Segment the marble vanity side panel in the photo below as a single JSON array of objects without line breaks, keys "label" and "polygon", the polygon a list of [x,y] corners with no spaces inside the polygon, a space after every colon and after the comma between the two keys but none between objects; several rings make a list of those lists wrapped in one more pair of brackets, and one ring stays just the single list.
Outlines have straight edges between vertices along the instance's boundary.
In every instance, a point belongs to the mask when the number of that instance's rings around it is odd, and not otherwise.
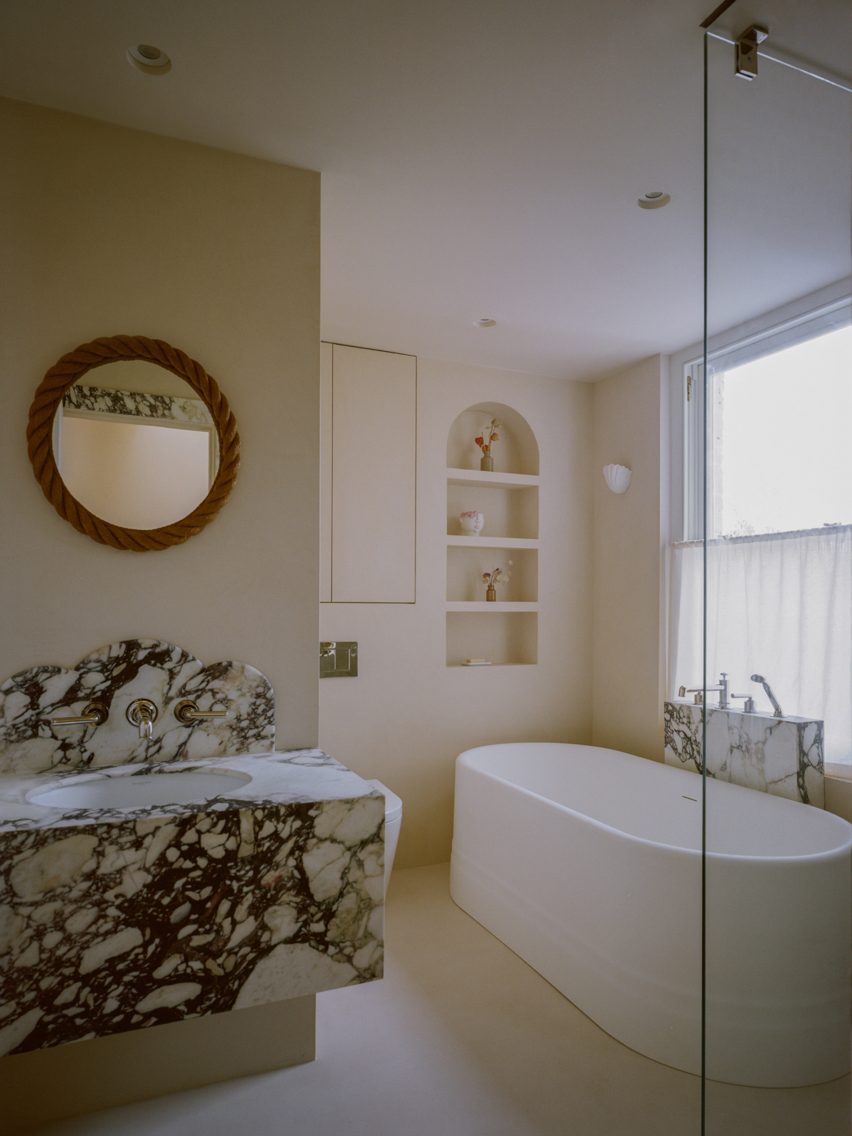
[{"label": "marble vanity side panel", "polygon": [[286,998],[380,978],[383,971],[383,797],[369,796],[284,805],[258,804],[170,816],[139,816],[123,822],[0,832],[0,1053],[17,1053]]},{"label": "marble vanity side panel", "polygon": [[[23,774],[100,768],[120,764],[267,752],[273,748],[275,711],[273,690],[265,676],[254,667],[228,660],[207,666],[181,648],[163,641],[134,639],[106,646],[87,656],[71,670],[53,666],[35,667],[12,676],[0,686],[0,774]],[[151,739],[139,739],[138,732],[125,717],[128,706],[136,698],[149,698],[159,708]],[[193,698],[200,710],[226,709],[230,717],[181,725],[174,716],[174,706],[183,698]],[[80,714],[90,701],[100,701],[108,708],[108,718],[101,726],[50,724],[49,718]]]},{"label": "marble vanity side panel", "polygon": [[[706,740],[707,776],[824,808],[824,774],[823,725],[822,721],[793,718],[780,718],[734,710],[707,709]],[[664,756],[666,763],[701,772],[702,707],[696,705],[666,702],[664,706],[665,740]]]}]

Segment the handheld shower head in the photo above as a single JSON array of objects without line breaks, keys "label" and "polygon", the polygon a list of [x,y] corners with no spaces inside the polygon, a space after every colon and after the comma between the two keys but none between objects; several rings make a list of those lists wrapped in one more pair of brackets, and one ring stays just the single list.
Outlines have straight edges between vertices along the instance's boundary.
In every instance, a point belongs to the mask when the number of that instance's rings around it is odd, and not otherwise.
[{"label": "handheld shower head", "polygon": [[766,679],[761,674],[751,674],[751,681],[759,683],[762,685],[768,698],[773,707],[774,716],[779,717],[783,716],[782,708],[774,695]]}]

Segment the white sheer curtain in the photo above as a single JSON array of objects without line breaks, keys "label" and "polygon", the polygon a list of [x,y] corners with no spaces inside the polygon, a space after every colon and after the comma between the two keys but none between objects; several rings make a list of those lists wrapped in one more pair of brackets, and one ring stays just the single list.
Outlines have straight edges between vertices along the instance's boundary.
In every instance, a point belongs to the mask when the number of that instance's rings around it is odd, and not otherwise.
[{"label": "white sheer curtain", "polygon": [[[823,719],[825,726],[825,762],[852,765],[852,526],[840,526],[802,532],[721,539],[707,542],[707,635],[708,685],[715,685],[719,672],[727,670],[732,692],[753,694],[759,711],[772,709],[761,688],[749,680],[752,673],[764,674],[786,715]],[[681,685],[694,688],[702,683],[702,649],[703,555],[700,541],[674,545],[671,551],[670,695]]]}]

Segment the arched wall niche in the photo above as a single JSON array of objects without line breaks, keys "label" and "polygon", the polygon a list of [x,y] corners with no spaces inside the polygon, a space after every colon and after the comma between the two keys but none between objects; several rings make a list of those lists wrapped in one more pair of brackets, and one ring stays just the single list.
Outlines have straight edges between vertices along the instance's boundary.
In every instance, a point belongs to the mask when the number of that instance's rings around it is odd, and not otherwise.
[{"label": "arched wall niche", "polygon": [[475,441],[493,418],[501,424],[499,440],[491,447],[495,472],[539,475],[539,448],[534,432],[525,418],[509,405],[495,402],[482,402],[464,409],[454,420],[448,432],[447,455],[447,466],[452,469],[479,469],[482,452]]},{"label": "arched wall niche", "polygon": [[[539,567],[539,445],[527,420],[507,403],[481,402],[460,412],[449,427],[447,445],[446,600],[446,664],[450,667],[535,665],[538,659]],[[499,438],[492,446],[493,469],[481,468],[482,451],[475,438],[483,436],[492,420],[497,420]],[[478,511],[481,530],[473,533],[460,523]],[[492,588],[482,576],[500,568],[500,574]]]}]

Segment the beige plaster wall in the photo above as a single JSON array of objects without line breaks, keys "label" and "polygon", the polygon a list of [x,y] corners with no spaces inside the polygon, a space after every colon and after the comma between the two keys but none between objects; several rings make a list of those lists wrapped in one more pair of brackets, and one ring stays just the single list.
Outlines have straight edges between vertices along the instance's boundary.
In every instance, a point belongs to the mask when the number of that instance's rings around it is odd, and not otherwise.
[{"label": "beige plaster wall", "polygon": [[[319,272],[319,175],[22,104],[0,100],[0,144],[5,172],[0,182],[0,241],[4,260],[0,301],[0,476],[0,573],[5,607],[0,645],[0,677],[38,663],[69,664],[104,643],[125,637],[153,636],[177,642],[207,661],[231,657],[255,664],[269,676],[278,694],[279,743],[286,746],[317,743],[317,591]],[[61,354],[94,337],[120,333],[141,334],[170,341],[200,361],[222,386],[236,414],[242,440],[242,464],[233,495],[216,521],[185,545],[162,552],[138,554],[105,548],[79,534],[52,510],[31,473],[24,432],[31,395],[46,370]]]},{"label": "beige plaster wall", "polygon": [[[585,384],[553,381],[515,373],[419,359],[416,604],[321,604],[321,639],[359,641],[359,677],[320,682],[320,745],[364,776],[379,778],[404,799],[404,817],[396,865],[411,866],[446,861],[450,854],[454,764],[457,754],[474,745],[511,740],[551,740],[590,741],[591,715],[591,489],[590,482],[592,389]],[[467,668],[445,666],[446,498],[447,431],[460,411],[481,402],[504,402],[520,412],[535,432],[541,453],[538,665]],[[495,564],[507,558],[497,551]]]},{"label": "beige plaster wall", "polygon": [[[659,354],[594,385],[593,496],[594,518],[593,555],[594,559],[592,668],[593,680],[593,744],[624,750],[661,761],[663,757],[663,605],[662,578],[668,487],[666,397],[667,385],[666,362]],[[618,496],[609,491],[601,474],[604,464],[624,464],[634,471],[628,492]]]}]

